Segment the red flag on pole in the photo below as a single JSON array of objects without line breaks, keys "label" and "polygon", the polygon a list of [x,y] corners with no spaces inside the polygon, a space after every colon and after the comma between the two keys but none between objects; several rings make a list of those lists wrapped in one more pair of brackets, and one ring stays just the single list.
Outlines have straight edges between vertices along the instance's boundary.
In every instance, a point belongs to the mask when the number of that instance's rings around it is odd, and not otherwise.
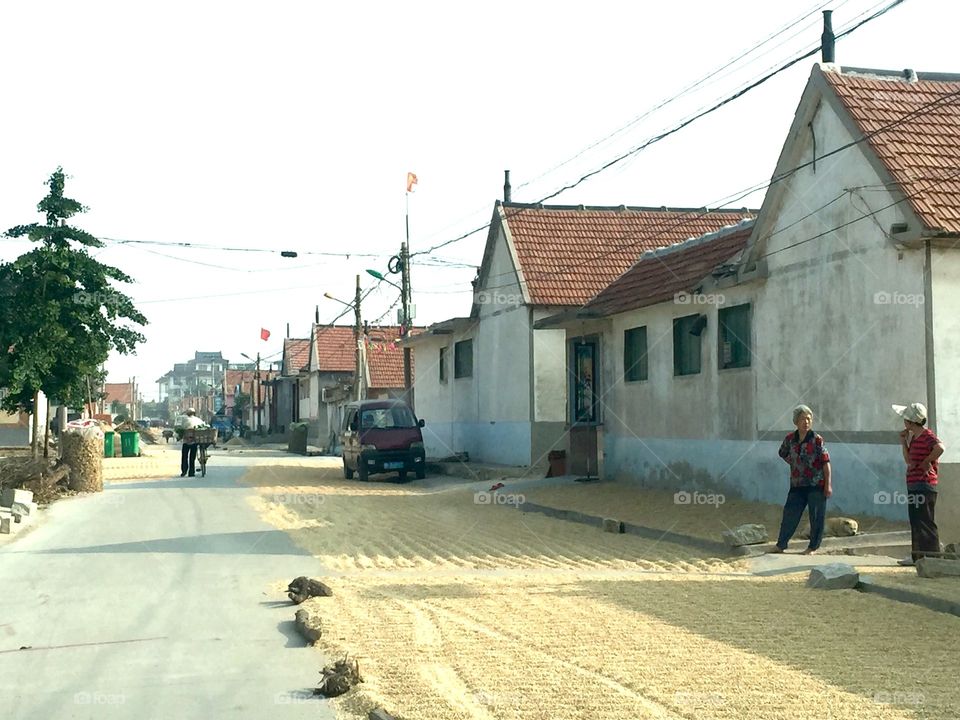
[{"label": "red flag on pole", "polygon": [[407,175],[407,191],[408,193],[413,191],[413,187],[418,181],[417,177],[414,173],[408,172]]},{"label": "red flag on pole", "polygon": [[261,338],[264,342],[268,340],[270,336],[270,332],[268,330],[261,328],[260,334]]}]

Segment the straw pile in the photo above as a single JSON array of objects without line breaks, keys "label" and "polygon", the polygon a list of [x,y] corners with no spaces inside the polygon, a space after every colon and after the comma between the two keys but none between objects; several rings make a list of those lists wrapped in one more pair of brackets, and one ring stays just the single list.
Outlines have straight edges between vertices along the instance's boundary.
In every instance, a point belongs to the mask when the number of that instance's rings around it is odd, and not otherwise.
[{"label": "straw pile", "polygon": [[61,456],[63,463],[70,467],[69,486],[71,490],[86,492],[98,492],[103,490],[103,468],[104,440],[102,434],[98,433],[66,430],[62,435],[61,446]]}]

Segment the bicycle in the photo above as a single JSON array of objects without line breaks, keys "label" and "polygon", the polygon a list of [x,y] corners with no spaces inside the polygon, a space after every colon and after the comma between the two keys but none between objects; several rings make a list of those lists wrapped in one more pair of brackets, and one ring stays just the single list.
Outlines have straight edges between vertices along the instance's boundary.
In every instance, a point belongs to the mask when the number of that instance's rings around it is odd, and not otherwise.
[{"label": "bicycle", "polygon": [[201,476],[205,478],[208,458],[208,454],[207,450],[211,445],[215,446],[218,436],[218,430],[215,428],[196,428],[183,431],[183,443],[194,443],[198,445],[197,461],[200,466]]}]

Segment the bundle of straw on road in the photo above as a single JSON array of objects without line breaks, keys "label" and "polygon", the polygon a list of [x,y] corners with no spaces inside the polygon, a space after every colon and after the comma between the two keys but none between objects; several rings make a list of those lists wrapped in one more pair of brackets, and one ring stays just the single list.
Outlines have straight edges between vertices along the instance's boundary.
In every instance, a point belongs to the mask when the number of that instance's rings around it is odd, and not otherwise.
[{"label": "bundle of straw on road", "polygon": [[71,431],[67,430],[62,434],[61,447],[61,456],[63,463],[70,467],[69,488],[77,491],[98,492],[103,490],[103,468],[104,440],[102,435],[98,432]]}]

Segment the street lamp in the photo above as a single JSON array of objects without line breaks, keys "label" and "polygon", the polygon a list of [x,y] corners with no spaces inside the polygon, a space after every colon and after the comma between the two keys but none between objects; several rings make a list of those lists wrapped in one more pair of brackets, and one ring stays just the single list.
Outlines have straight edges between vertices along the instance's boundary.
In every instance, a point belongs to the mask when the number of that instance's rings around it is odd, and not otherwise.
[{"label": "street lamp", "polygon": [[381,273],[375,270],[370,269],[366,269],[366,272],[373,277],[380,281],[385,282],[391,285],[402,292],[403,290],[400,286],[396,284],[387,278]]}]

